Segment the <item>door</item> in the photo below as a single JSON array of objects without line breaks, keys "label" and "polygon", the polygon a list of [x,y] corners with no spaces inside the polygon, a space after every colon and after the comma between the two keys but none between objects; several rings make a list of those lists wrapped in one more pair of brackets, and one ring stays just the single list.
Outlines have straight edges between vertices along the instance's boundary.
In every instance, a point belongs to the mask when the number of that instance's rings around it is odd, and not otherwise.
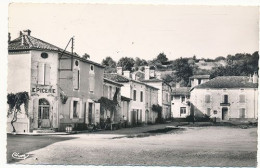
[{"label": "door", "polygon": [[89,115],[88,113],[89,124],[92,124],[93,122],[92,115],[93,107],[93,103],[89,103]]},{"label": "door", "polygon": [[228,108],[227,107],[223,107],[222,110],[222,120],[227,120],[228,118]]},{"label": "door", "polygon": [[50,128],[50,106],[49,102],[45,99],[39,99],[39,103],[38,118],[38,127],[41,128]]}]

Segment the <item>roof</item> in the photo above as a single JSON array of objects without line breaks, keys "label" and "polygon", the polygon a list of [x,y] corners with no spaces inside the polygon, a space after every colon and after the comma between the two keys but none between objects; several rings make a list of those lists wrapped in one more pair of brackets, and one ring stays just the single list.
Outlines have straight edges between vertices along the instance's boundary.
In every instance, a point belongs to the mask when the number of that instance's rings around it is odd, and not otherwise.
[{"label": "roof", "polygon": [[177,88],[173,88],[172,91],[172,95],[177,96],[178,95],[182,95],[186,96],[190,95],[190,87],[181,87]]},{"label": "roof", "polygon": [[23,51],[26,50],[44,50],[55,51],[59,53],[65,52],[66,55],[75,57],[81,60],[81,61],[96,65],[103,68],[105,67],[100,64],[89,60],[87,60],[75,54],[73,54],[67,51],[64,52],[64,51],[65,50],[54,45],[39,39],[29,35],[23,35],[24,40],[22,45],[22,36],[20,36],[17,38],[9,42],[8,47],[9,52]]},{"label": "roof", "polygon": [[60,51],[64,50],[56,46],[41,40],[32,36],[27,35],[23,35],[24,39],[23,45],[22,42],[22,36],[20,36],[17,38],[9,42],[8,49],[9,50],[27,49],[42,49],[51,50]]},{"label": "roof", "polygon": [[210,77],[210,75],[193,75],[193,76],[189,78],[191,79],[209,79]]},{"label": "roof", "polygon": [[163,80],[156,78],[152,78],[151,79],[143,80],[140,81],[144,82],[163,82]]},{"label": "roof", "polygon": [[217,77],[209,81],[199,85],[198,85],[193,88],[258,88],[258,83],[249,82],[249,77],[245,76],[219,76],[221,77]]},{"label": "roof", "polygon": [[104,77],[110,80],[117,82],[125,83],[131,81],[126,77],[125,77],[116,73],[104,73]]},{"label": "roof", "polygon": [[142,84],[148,87],[152,88],[156,90],[160,90],[159,89],[153,86],[152,86],[140,81],[131,79],[132,78],[128,78],[122,75],[115,73],[104,73],[104,77],[110,80],[115,81],[121,83],[126,83],[131,81]]},{"label": "roof", "polygon": [[121,95],[121,100],[124,101],[131,101],[132,99]]},{"label": "roof", "polygon": [[120,87],[124,85],[117,82],[110,80],[106,78],[104,78],[104,82],[105,82],[116,85],[116,86],[120,86]]}]

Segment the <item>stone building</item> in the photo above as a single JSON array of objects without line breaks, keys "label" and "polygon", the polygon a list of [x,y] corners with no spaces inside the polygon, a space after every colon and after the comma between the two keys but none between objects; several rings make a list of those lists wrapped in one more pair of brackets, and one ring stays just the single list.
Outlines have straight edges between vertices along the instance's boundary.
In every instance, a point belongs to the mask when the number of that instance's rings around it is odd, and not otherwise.
[{"label": "stone building", "polygon": [[[8,84],[7,93],[14,93],[25,91],[29,93],[29,115],[26,116],[23,108],[21,114],[18,115],[18,119],[15,125],[18,132],[30,132],[44,129],[64,131],[66,126],[71,125],[73,128],[80,127],[86,123],[99,121],[99,105],[97,101],[103,94],[103,79],[104,67],[94,62],[82,58],[53,45],[32,36],[30,30],[21,33],[19,37],[9,42],[8,49]],[[10,122],[11,116],[9,117],[7,131],[11,133]]]},{"label": "stone building", "polygon": [[253,120],[257,119],[258,115],[258,78],[257,74],[254,74],[253,78],[244,76],[225,76],[217,77],[205,83],[198,85],[191,89],[191,94],[190,98],[191,104],[191,113],[196,116],[200,116],[205,114],[220,121],[237,120]]}]

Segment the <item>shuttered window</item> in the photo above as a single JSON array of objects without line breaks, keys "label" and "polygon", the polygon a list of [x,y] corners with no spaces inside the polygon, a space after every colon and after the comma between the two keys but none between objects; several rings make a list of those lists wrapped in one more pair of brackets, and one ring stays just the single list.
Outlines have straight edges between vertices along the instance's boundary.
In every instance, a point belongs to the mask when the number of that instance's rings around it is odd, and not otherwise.
[{"label": "shuttered window", "polygon": [[210,103],[210,95],[205,95],[205,103]]},{"label": "shuttered window", "polygon": [[239,102],[241,103],[245,103],[245,95],[239,95]]},{"label": "shuttered window", "polygon": [[95,76],[92,74],[90,74],[89,81],[89,90],[92,94],[94,92],[95,86]]},{"label": "shuttered window", "polygon": [[143,92],[141,90],[140,95],[140,102],[143,102]]},{"label": "shuttered window", "polygon": [[80,89],[79,88],[79,82],[80,74],[78,69],[74,69],[73,72],[73,88],[76,90]]},{"label": "shuttered window", "polygon": [[210,116],[211,114],[211,109],[209,108],[207,108],[207,115]]},{"label": "shuttered window", "polygon": [[38,63],[38,68],[37,79],[37,83],[41,85],[50,85],[50,70],[51,68],[49,64],[43,63]]}]

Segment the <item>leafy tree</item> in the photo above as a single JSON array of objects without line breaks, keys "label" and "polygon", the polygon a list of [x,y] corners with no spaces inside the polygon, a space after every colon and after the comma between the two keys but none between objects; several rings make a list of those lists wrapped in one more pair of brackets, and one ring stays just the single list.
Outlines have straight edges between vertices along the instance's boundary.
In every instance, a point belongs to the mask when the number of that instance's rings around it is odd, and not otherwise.
[{"label": "leafy tree", "polygon": [[180,82],[182,80],[184,81],[184,85],[187,86],[189,81],[189,76],[190,78],[193,74],[193,72],[192,68],[188,62],[188,59],[186,58],[178,58],[180,59],[176,59],[173,66],[174,68],[175,73],[174,71],[174,73],[176,77],[176,82]]},{"label": "leafy tree", "polygon": [[129,57],[124,57],[120,58],[120,59],[117,64],[117,66],[123,67],[122,68],[123,70],[127,70],[132,71],[132,69],[135,63],[134,59]]},{"label": "leafy tree", "polygon": [[114,72],[116,72],[116,61],[115,61],[109,56],[107,57],[104,59],[103,59],[101,64],[104,66],[105,66],[105,72],[109,73]]},{"label": "leafy tree", "polygon": [[161,63],[162,64],[166,63],[168,60],[167,56],[164,54],[164,52],[160,53],[159,54],[155,60]]},{"label": "leafy tree", "polygon": [[86,60],[90,58],[90,54],[89,56],[86,52],[82,57],[82,58],[86,59]]},{"label": "leafy tree", "polygon": [[134,66],[137,67],[141,66],[145,66],[148,65],[147,61],[143,59],[141,59],[138,57],[136,57]]},{"label": "leafy tree", "polygon": [[8,115],[8,117],[13,114],[13,117],[11,121],[11,124],[13,128],[13,132],[16,132],[16,130],[13,124],[13,123],[17,121],[17,114],[18,112],[21,113],[21,105],[23,105],[24,103],[25,112],[28,117],[28,109],[29,97],[28,92],[19,92],[15,94],[11,93],[10,92],[7,96],[7,103],[9,106],[7,117]]}]

